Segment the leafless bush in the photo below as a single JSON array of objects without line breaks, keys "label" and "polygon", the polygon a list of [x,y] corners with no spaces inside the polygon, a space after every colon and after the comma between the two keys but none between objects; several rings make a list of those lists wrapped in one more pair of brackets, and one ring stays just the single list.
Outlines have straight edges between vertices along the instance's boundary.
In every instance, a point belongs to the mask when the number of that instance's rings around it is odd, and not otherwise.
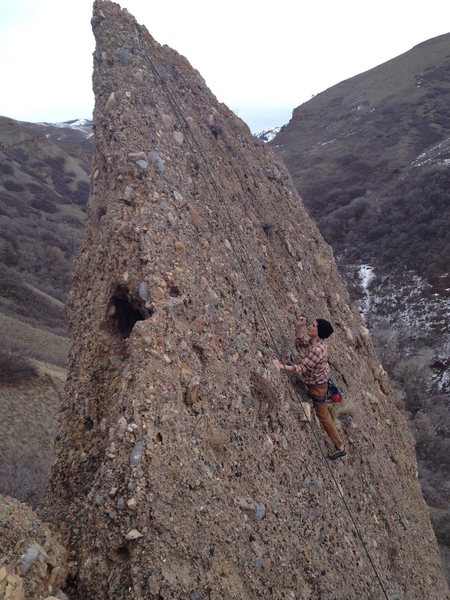
[{"label": "leafless bush", "polygon": [[25,356],[3,342],[0,351],[0,383],[5,383],[9,384],[13,383],[17,383],[29,380],[37,375],[37,370],[33,362]]},{"label": "leafless bush", "polygon": [[44,496],[49,474],[53,459],[50,453],[45,455],[38,455],[30,449],[16,449],[10,451],[4,462],[0,471],[0,494],[10,496],[28,504],[34,508],[37,508]]},{"label": "leafless bush", "polygon": [[58,207],[51,201],[45,198],[32,198],[30,205],[37,210],[52,214],[58,212]]},{"label": "leafless bush", "polygon": [[13,167],[12,169],[11,165],[5,163],[1,163],[3,164],[0,164],[0,175],[12,175],[14,172]]},{"label": "leafless bush", "polygon": [[89,182],[81,181],[77,183],[76,191],[72,192],[71,196],[75,204],[77,204],[85,209],[89,197],[90,189]]},{"label": "leafless bush", "polygon": [[436,524],[435,528],[436,536],[439,542],[444,545],[450,547],[450,510],[440,518]]},{"label": "leafless bush", "polygon": [[448,456],[450,451],[450,415],[448,410],[449,406],[445,399],[440,400],[441,396],[430,397],[429,403],[434,402],[432,410],[422,411],[417,415],[413,422],[417,444],[416,448],[418,458],[433,472],[439,472],[441,478],[447,480],[450,475],[450,464],[448,460]]},{"label": "leafless bush", "polygon": [[27,286],[22,275],[13,269],[5,266],[0,263],[0,288],[2,292],[1,296],[7,299],[14,308],[14,313],[19,316],[25,321],[33,324],[37,323],[54,332],[64,332],[61,334],[66,335],[65,328],[65,313],[64,308],[48,299],[44,296],[31,288]]},{"label": "leafless bush", "polygon": [[22,185],[12,180],[8,180],[4,182],[3,183],[3,184],[6,190],[12,192],[20,192],[24,189]]}]

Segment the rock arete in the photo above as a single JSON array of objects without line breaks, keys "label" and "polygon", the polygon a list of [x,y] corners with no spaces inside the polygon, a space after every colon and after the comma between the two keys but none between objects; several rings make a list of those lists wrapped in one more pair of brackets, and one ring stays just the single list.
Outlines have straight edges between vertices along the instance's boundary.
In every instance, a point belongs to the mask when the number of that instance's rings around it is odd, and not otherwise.
[{"label": "rock arete", "polygon": [[[54,467],[46,503],[46,518],[58,523],[66,538],[70,554],[68,595],[72,599],[157,599],[210,600],[263,598],[340,600],[383,599],[382,585],[391,600],[443,600],[447,593],[435,539],[417,478],[413,442],[401,415],[396,411],[387,378],[374,355],[371,340],[361,318],[352,311],[331,251],[307,214],[286,169],[264,143],[254,138],[246,125],[214,97],[197,71],[179,53],[158,44],[128,12],[110,1],[95,1],[92,25],[96,39],[93,84],[96,99],[94,121],[96,145],[85,239],[77,260],[68,310],[73,347]],[[306,397],[270,366],[277,355],[287,360],[294,351],[292,335],[295,317],[301,310],[308,318],[325,317],[336,327],[329,344],[334,376],[345,392],[346,404],[335,418],[348,446],[349,457],[329,467],[323,457],[326,438],[315,422],[305,420],[298,400]],[[371,564],[340,496],[341,489],[372,560]]]}]

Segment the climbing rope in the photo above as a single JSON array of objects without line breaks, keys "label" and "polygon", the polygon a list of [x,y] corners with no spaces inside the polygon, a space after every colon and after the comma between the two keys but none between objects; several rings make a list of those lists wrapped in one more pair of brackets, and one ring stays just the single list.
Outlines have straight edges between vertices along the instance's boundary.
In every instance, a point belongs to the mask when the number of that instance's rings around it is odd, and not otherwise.
[{"label": "climbing rope", "polygon": [[[182,130],[187,133],[186,138],[189,148],[200,156],[205,170],[209,176],[209,182],[201,169],[200,172],[212,201],[218,214],[223,214],[221,207],[223,207],[230,224],[222,222],[230,233],[229,240],[232,251],[239,266],[262,321],[271,341],[273,349],[280,359],[282,359],[278,346],[270,328],[246,269],[243,263],[248,262],[256,273],[249,253],[230,212],[225,202],[221,203],[216,201],[215,196],[211,192],[210,186],[212,185],[219,198],[223,195],[208,164],[204,157],[201,148],[180,109],[177,101],[156,67],[146,53],[137,36],[131,35],[131,40],[136,44],[138,51],[163,89],[179,124]],[[326,466],[351,521],[357,536],[362,546],[373,571],[386,599],[389,600],[386,590],[376,567],[371,557],[352,512],[346,500],[341,486],[338,482],[329,463],[325,461]],[[292,389],[299,400],[300,404],[322,457],[325,458],[319,438],[310,421],[302,403],[302,398],[295,385],[295,379],[290,373],[286,373]],[[245,261],[232,242],[234,232],[235,232],[242,252],[245,256]],[[274,312],[275,322],[279,326],[278,320]],[[230,229],[233,224],[234,228]]]}]

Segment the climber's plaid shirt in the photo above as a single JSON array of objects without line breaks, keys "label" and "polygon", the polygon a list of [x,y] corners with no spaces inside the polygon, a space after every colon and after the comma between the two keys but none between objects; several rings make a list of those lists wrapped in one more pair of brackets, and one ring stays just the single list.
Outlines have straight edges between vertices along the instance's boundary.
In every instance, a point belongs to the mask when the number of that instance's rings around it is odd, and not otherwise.
[{"label": "climber's plaid shirt", "polygon": [[306,351],[306,356],[301,359],[299,363],[294,365],[294,373],[308,385],[324,384],[328,381],[330,370],[327,360],[327,345],[321,340],[312,340],[308,337],[297,337],[295,340],[296,349]]}]

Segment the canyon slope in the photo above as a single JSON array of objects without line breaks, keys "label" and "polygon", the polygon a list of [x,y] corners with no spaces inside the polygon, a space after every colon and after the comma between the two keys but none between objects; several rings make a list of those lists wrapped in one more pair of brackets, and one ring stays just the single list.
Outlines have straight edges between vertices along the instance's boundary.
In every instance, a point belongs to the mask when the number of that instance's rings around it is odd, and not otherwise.
[{"label": "canyon slope", "polygon": [[55,125],[19,122],[6,117],[0,117],[0,408],[3,416],[0,426],[0,493],[12,496],[35,507],[40,503],[47,482],[48,470],[53,461],[52,445],[65,375],[66,361],[70,343],[67,337],[65,306],[66,296],[71,285],[72,259],[81,239],[85,217],[84,210],[89,193],[90,158],[92,154],[91,132],[78,122]]}]

